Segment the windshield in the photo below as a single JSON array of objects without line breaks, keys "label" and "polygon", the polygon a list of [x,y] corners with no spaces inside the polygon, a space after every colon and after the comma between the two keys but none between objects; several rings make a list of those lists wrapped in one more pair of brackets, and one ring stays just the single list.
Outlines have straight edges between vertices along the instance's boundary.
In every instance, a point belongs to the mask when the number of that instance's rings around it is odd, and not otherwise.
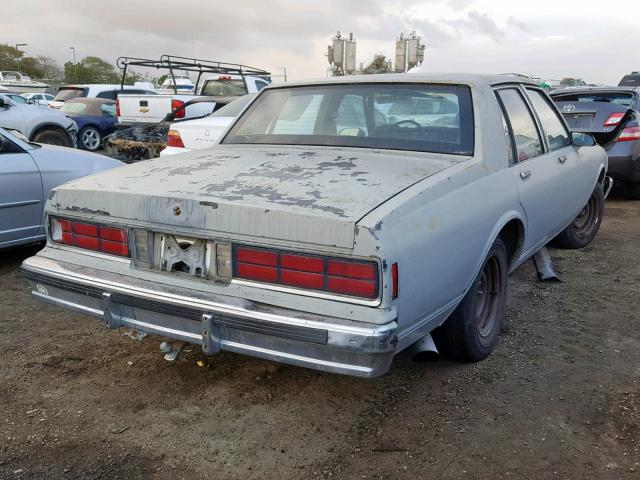
[{"label": "windshield", "polygon": [[469,155],[473,155],[474,127],[470,88],[464,86],[427,84],[351,84],[285,88],[266,90],[257,98],[232,127],[222,143],[227,144],[260,144],[315,145],[378,148]]},{"label": "windshield", "polygon": [[87,90],[83,88],[75,87],[61,87],[57,93],[54,99],[56,101],[66,101],[70,99],[84,97],[87,95]]},{"label": "windshield", "polygon": [[6,95],[10,98],[15,102],[17,103],[24,104],[28,103],[28,100],[20,95],[16,95]]},{"label": "windshield", "polygon": [[248,92],[243,80],[239,79],[219,80],[208,80],[206,81],[202,90],[201,95],[206,96],[241,96],[247,94]]},{"label": "windshield", "polygon": [[67,113],[74,114],[79,114],[84,113],[87,109],[87,104],[83,103],[78,103],[74,102],[72,103],[65,103],[65,104],[61,106],[60,111]]},{"label": "windshield", "polygon": [[250,100],[254,98],[256,94],[249,94],[235,100],[224,106],[219,109],[213,113],[208,116],[212,117],[236,117],[244,108],[248,104]]},{"label": "windshield", "polygon": [[557,102],[601,102],[618,104],[629,107],[633,104],[633,95],[628,93],[614,92],[594,92],[592,93],[579,93],[564,95],[559,95],[553,96],[553,100]]}]

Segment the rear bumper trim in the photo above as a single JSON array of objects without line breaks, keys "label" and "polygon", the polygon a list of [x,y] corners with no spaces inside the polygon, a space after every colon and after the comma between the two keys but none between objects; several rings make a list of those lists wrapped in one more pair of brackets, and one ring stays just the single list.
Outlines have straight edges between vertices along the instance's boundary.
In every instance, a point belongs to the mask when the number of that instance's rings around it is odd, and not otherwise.
[{"label": "rear bumper trim", "polygon": [[70,265],[37,256],[26,260],[20,268],[33,286],[33,296],[49,303],[101,319],[108,328],[128,327],[145,332],[202,345],[205,353],[227,350],[273,360],[331,372],[370,377],[380,375],[388,370],[397,342],[397,322],[378,325],[256,305],[256,310],[221,304],[161,291],[154,283],[155,290],[140,289],[140,280],[128,276],[84,269],[78,274]]}]

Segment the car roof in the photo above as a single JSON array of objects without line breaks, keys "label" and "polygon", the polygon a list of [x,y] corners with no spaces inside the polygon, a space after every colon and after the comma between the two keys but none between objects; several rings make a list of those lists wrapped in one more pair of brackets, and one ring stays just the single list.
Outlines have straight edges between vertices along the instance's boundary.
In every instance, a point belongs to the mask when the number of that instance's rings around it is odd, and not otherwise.
[{"label": "car roof", "polygon": [[268,87],[269,88],[283,88],[293,86],[304,86],[326,84],[382,83],[429,83],[452,84],[460,84],[472,86],[489,85],[495,85],[507,83],[522,83],[530,85],[537,85],[537,82],[529,78],[520,75],[506,74],[486,74],[464,73],[402,73],[394,74],[353,75],[286,83]]},{"label": "car roof", "polygon": [[552,96],[562,94],[591,93],[593,92],[598,93],[631,93],[640,94],[640,87],[610,86],[602,86],[600,87],[574,87],[570,88],[560,89],[553,90],[550,94]]}]

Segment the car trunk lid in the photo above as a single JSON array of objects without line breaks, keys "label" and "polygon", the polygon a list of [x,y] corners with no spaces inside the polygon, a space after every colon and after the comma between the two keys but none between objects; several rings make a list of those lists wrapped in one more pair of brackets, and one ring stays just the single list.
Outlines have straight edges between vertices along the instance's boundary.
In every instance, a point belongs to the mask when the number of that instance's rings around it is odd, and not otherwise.
[{"label": "car trunk lid", "polygon": [[218,146],[203,151],[188,153],[179,158],[170,156],[139,163],[69,183],[57,190],[49,208],[60,213],[71,212],[81,215],[109,217],[112,221],[136,224],[151,224],[165,230],[181,229],[211,235],[264,237],[279,240],[347,248],[353,248],[356,222],[375,207],[414,184],[458,162],[465,157],[435,154],[323,147]]},{"label": "car trunk lid", "polygon": [[600,145],[605,146],[614,141],[627,123],[634,118],[634,111],[626,106],[617,103],[593,101],[594,102],[566,101],[558,101],[557,107],[563,115],[570,129],[577,132],[588,133],[592,134]]}]

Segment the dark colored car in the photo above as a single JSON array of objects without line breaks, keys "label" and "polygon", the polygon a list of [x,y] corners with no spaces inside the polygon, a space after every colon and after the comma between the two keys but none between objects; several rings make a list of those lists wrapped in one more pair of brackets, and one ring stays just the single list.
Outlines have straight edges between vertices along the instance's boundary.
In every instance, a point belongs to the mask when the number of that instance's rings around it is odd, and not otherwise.
[{"label": "dark colored car", "polygon": [[628,192],[632,197],[640,199],[640,88],[628,87],[587,87],[552,91],[551,96],[572,130],[592,134],[600,145],[607,151],[609,162],[608,174],[616,184],[625,184]]},{"label": "dark colored car", "polygon": [[640,71],[634,71],[630,73],[632,74],[625,75],[619,82],[618,86],[631,87],[640,87]]},{"label": "dark colored car", "polygon": [[70,118],[75,121],[78,127],[78,146],[86,150],[95,151],[99,149],[102,145],[102,141],[105,136],[115,131],[117,123],[116,110],[116,102],[112,100],[99,98],[74,98],[66,101],[59,110]]}]

